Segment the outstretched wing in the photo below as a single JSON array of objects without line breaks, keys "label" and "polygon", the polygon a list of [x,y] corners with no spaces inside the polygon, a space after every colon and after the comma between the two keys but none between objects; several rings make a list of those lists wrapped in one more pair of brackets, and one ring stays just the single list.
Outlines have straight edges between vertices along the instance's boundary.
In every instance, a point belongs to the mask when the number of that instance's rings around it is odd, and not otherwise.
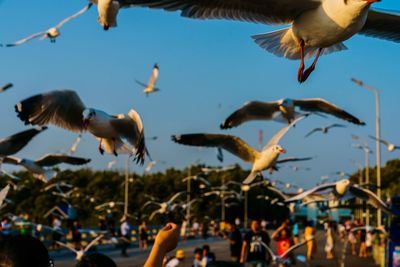
[{"label": "outstretched wing", "polygon": [[310,112],[320,112],[332,115],[343,120],[359,125],[364,125],[366,124],[354,116],[342,109],[332,103],[325,100],[326,99],[318,98],[310,98],[312,99],[307,99],[293,100],[294,105],[299,107],[302,110]]},{"label": "outstretched wing", "polygon": [[56,25],[57,30],[58,29],[60,28],[66,23],[73,19],[74,19],[79,16],[86,12],[86,11],[90,9],[93,4],[94,3],[90,3],[76,13],[66,18]]},{"label": "outstretched wing", "polygon": [[309,132],[305,135],[305,139],[306,138],[319,131],[322,131],[322,128],[315,128]]},{"label": "outstretched wing", "polygon": [[376,38],[383,39],[399,43],[400,41],[400,14],[397,12],[393,12],[381,10],[369,10],[367,20],[363,28],[359,33],[365,35]]},{"label": "outstretched wing", "polygon": [[292,197],[285,200],[285,202],[294,202],[302,199],[314,193],[323,191],[328,189],[332,189],[336,187],[336,183],[329,183],[327,184],[323,184],[315,187],[297,195]]},{"label": "outstretched wing", "polygon": [[38,38],[46,35],[46,32],[37,32],[39,33],[35,33],[27,37],[15,42],[16,43],[8,44],[3,45],[6,47],[12,47],[20,45],[25,43],[36,38]]},{"label": "outstretched wing", "polygon": [[73,165],[82,165],[87,163],[91,161],[91,159],[84,158],[78,157],[74,157],[62,154],[48,154],[35,161],[35,163],[42,167],[45,166],[52,166],[57,165],[63,163]]},{"label": "outstretched wing", "polygon": [[277,145],[282,137],[287,133],[289,129],[293,127],[296,123],[300,121],[306,117],[306,114],[305,116],[301,116],[292,121],[290,124],[284,127],[280,130],[271,138],[267,144],[263,149],[264,150],[274,145]]},{"label": "outstretched wing", "polygon": [[367,189],[358,187],[353,185],[349,187],[349,192],[356,196],[357,197],[366,200],[370,204],[375,207],[375,208],[380,209],[387,214],[391,215],[393,213],[389,207],[375,194],[371,191]]},{"label": "outstretched wing", "polygon": [[89,249],[100,241],[104,236],[103,234],[102,234],[98,236],[94,239],[85,247],[84,252],[84,253],[88,251],[89,251]]},{"label": "outstretched wing", "polygon": [[8,185],[4,187],[0,192],[0,205],[1,207],[9,191],[10,187],[10,185]]}]

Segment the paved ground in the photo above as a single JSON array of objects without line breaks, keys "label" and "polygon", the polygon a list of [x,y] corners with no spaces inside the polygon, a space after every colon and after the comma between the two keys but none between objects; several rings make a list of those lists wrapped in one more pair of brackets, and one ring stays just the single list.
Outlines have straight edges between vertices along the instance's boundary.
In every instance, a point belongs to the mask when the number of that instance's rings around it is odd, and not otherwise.
[{"label": "paved ground", "polygon": [[[184,248],[187,258],[182,266],[187,267],[192,266],[192,253],[195,247],[201,246],[207,243],[216,255],[218,261],[229,261],[229,248],[226,241],[219,239],[210,239],[206,241],[200,240],[192,240],[179,244],[179,248]],[[136,248],[131,248],[129,251],[130,258],[124,258],[120,257],[120,251],[116,250],[101,251],[114,259],[118,266],[119,267],[136,267],[143,266],[149,252],[141,252]],[[310,262],[309,266],[318,267],[334,267],[339,266],[339,257],[337,259],[329,261],[325,260],[325,256],[324,247],[325,243],[324,239],[323,232],[318,232],[316,237],[318,250],[314,259]],[[52,253],[52,258],[54,259],[56,267],[74,267],[75,262],[71,253],[63,251],[58,253]],[[372,259],[360,259],[347,253],[346,262],[345,266],[356,267],[377,267],[374,264]],[[342,247],[340,241],[336,241],[336,256],[340,256]],[[297,255],[305,255],[305,248],[301,248],[296,251]],[[306,266],[303,264],[298,262],[297,266]],[[275,244],[273,244],[273,249],[275,249]]]}]

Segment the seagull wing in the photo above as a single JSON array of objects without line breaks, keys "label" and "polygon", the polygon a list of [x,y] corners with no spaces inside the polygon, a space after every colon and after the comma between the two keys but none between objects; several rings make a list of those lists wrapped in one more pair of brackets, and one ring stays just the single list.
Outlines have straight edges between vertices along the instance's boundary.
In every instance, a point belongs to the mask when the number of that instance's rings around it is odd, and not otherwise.
[{"label": "seagull wing", "polygon": [[159,68],[157,64],[155,64],[153,68],[152,73],[149,79],[147,87],[154,88],[159,74]]},{"label": "seagull wing", "polygon": [[10,187],[10,185],[8,185],[4,187],[0,192],[0,207],[3,203],[3,202],[5,199],[9,191]]},{"label": "seagull wing", "polygon": [[7,47],[12,47],[20,45],[25,43],[36,38],[38,38],[46,35],[47,32],[37,32],[39,33],[35,33],[27,37],[15,42],[16,43],[9,44],[4,45]]},{"label": "seagull wing", "polygon": [[305,135],[306,138],[310,136],[314,133],[319,132],[317,131],[322,131],[322,128],[315,128],[309,132]]},{"label": "seagull wing", "polygon": [[132,5],[163,9],[169,11],[176,11],[180,10],[182,16],[198,19],[224,19],[244,21],[260,23],[275,24],[289,24],[297,17],[304,12],[308,10],[317,8],[321,2],[320,0],[120,0],[122,6],[128,6]]},{"label": "seagull wing", "polygon": [[59,127],[76,132],[82,132],[84,129],[82,121],[83,119],[82,112],[84,111],[85,107],[81,100],[75,91],[69,90],[58,90],[36,95],[28,98],[14,106],[19,118],[26,124],[39,125],[45,125],[51,123]]},{"label": "seagull wing", "polygon": [[273,192],[274,193],[280,196],[283,200],[287,200],[289,198],[286,194],[279,190],[275,187],[271,186],[267,186],[266,189]]},{"label": "seagull wing", "polygon": [[42,167],[47,166],[52,166],[57,165],[63,163],[73,165],[82,165],[87,163],[91,161],[90,159],[69,156],[61,154],[48,154],[35,161],[35,163]]},{"label": "seagull wing", "polygon": [[57,244],[63,247],[68,249],[76,254],[78,253],[78,251],[71,247],[66,244],[59,241],[56,241]]},{"label": "seagull wing", "polygon": [[307,161],[313,159],[312,157],[299,158],[295,157],[287,157],[289,158],[280,159],[276,161],[277,164],[281,164],[283,163],[290,162]]},{"label": "seagull wing", "polygon": [[147,84],[141,82],[137,80],[135,80],[135,82],[144,87],[147,87]]},{"label": "seagull wing", "polygon": [[100,241],[104,236],[103,234],[102,234],[98,236],[94,239],[85,247],[84,252],[84,253],[88,251],[89,251],[89,249]]},{"label": "seagull wing", "polygon": [[297,195],[285,200],[285,202],[294,202],[302,199],[314,193],[322,191],[329,189],[333,189],[336,187],[336,183],[330,183],[326,184],[323,184],[315,187]]},{"label": "seagull wing", "polygon": [[7,156],[7,155],[11,155],[16,153],[26,146],[32,139],[34,137],[41,132],[47,129],[47,127],[43,127],[39,129],[34,128],[20,132],[0,140],[0,155]]},{"label": "seagull wing", "polygon": [[370,10],[368,14],[367,20],[363,28],[359,33],[365,35],[376,38],[383,39],[399,43],[400,41],[400,14],[396,12],[392,12],[381,10]]},{"label": "seagull wing", "polygon": [[367,189],[358,187],[359,186],[350,186],[348,191],[357,197],[368,201],[368,203],[375,207],[375,208],[380,209],[387,214],[393,214],[393,213],[387,205],[371,191]]},{"label": "seagull wing", "polygon": [[176,135],[172,136],[172,140],[180,144],[188,145],[192,146],[215,147],[219,147],[224,149],[237,156],[243,160],[247,162],[253,162],[259,156],[259,152],[254,149],[238,137],[233,136],[229,135],[217,134],[185,134],[183,135]]},{"label": "seagull wing", "polygon": [[8,83],[4,85],[0,88],[0,92],[3,92],[13,87],[13,84],[12,83]]},{"label": "seagull wing", "polygon": [[292,246],[279,257],[284,258],[292,252],[302,246],[306,244],[310,241],[314,239],[314,237],[310,238],[309,238],[303,241],[298,243],[298,244]]},{"label": "seagull wing", "polygon": [[336,128],[346,128],[346,126],[341,124],[332,124],[326,127],[327,129]]},{"label": "seagull wing", "polygon": [[4,158],[3,157],[2,163],[6,164],[19,165],[21,161],[21,159],[16,157],[9,156]]},{"label": "seagull wing", "polygon": [[66,18],[59,23],[55,26],[57,29],[61,28],[63,25],[73,19],[74,19],[79,16],[86,12],[86,11],[90,9],[93,4],[94,3],[90,3],[76,13]]},{"label": "seagull wing", "polygon": [[326,99],[318,98],[311,98],[309,99],[293,100],[294,105],[299,107],[300,109],[304,111],[315,112],[319,112],[326,113],[339,118],[358,125],[365,125],[365,123],[360,120],[332,103],[325,100]]},{"label": "seagull wing", "polygon": [[143,164],[145,159],[145,152],[146,150],[143,124],[140,116],[135,110],[131,109],[127,116],[122,114],[119,115],[115,118],[110,120],[111,126],[119,133],[121,137],[127,139],[131,145],[135,146],[136,150],[136,159],[138,163]]},{"label": "seagull wing", "polygon": [[279,102],[265,102],[253,101],[247,103],[239,109],[233,113],[220,125],[221,129],[226,129],[238,126],[245,122],[253,120],[272,120],[276,112],[279,112]]},{"label": "seagull wing", "polygon": [[182,196],[182,195],[186,193],[187,192],[181,191],[183,192],[179,192],[175,194],[170,198],[168,202],[172,203],[173,202],[178,198]]},{"label": "seagull wing", "polygon": [[284,127],[280,130],[271,138],[267,144],[263,149],[264,150],[274,145],[277,145],[282,137],[286,134],[289,129],[293,127],[296,123],[305,118],[307,116],[300,116],[294,120],[288,125]]},{"label": "seagull wing", "polygon": [[379,139],[373,136],[369,135],[370,138],[376,141],[378,141],[386,146],[388,146],[391,144],[389,142],[382,139]]}]

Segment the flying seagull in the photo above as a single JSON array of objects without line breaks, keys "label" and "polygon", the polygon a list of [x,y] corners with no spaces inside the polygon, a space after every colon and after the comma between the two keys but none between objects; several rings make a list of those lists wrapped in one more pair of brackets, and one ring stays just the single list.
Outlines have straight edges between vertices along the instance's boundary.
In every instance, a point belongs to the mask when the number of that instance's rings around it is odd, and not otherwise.
[{"label": "flying seagull", "polygon": [[313,157],[307,157],[303,158],[295,157],[288,157],[286,158],[280,159],[276,161],[275,165],[271,168],[270,167],[270,172],[271,174],[274,170],[277,171],[279,170],[279,165],[282,164],[289,162],[293,162],[306,161],[313,159]]},{"label": "flying seagull", "polygon": [[329,183],[320,185],[306,191],[302,193],[285,200],[287,202],[294,202],[302,199],[312,194],[319,192],[323,192],[329,190],[336,200],[346,200],[354,198],[359,198],[366,201],[375,208],[380,209],[384,212],[388,214],[393,214],[393,211],[380,199],[371,191],[367,189],[363,188],[358,185],[352,185],[348,179],[344,179],[333,183]]},{"label": "flying seagull", "polygon": [[392,152],[397,149],[400,149],[400,146],[397,146],[389,142],[382,139],[377,139],[377,138],[373,136],[368,136],[374,140],[378,141],[386,146],[388,151],[391,152]]},{"label": "flying seagull", "polygon": [[156,64],[154,64],[153,68],[152,73],[147,84],[145,84],[141,82],[136,80],[136,84],[137,83],[145,88],[144,89],[143,91],[146,95],[147,96],[152,93],[154,93],[158,91],[160,91],[160,89],[155,87],[156,82],[158,78],[159,72],[159,66]]},{"label": "flying seagull", "polygon": [[[114,115],[110,115],[103,111],[92,108],[86,108],[76,92],[71,90],[56,90],[29,97],[14,106],[19,118],[26,124],[39,125],[45,125],[51,123],[59,127],[75,132],[81,133],[87,130],[99,140],[99,151],[102,155],[105,151],[110,154],[112,153],[117,156],[117,151],[130,154],[134,153],[137,163],[143,164],[145,157],[145,142],[143,124],[139,114],[135,110],[131,109],[127,115],[122,114]],[[126,139],[135,149],[135,150],[121,140]]]},{"label": "flying seagull", "polygon": [[2,93],[9,89],[13,87],[13,84],[12,83],[8,83],[6,84],[1,87],[0,88],[0,93]]},{"label": "flying seagull", "polygon": [[149,173],[157,163],[157,161],[153,160],[154,161],[150,161],[145,168],[144,173]]},{"label": "flying seagull", "polygon": [[292,99],[286,98],[271,102],[250,101],[233,113],[220,125],[221,129],[226,129],[238,126],[246,122],[256,120],[275,120],[281,122],[286,122],[289,124],[296,118],[302,115],[296,111],[296,107],[303,111],[329,114],[338,118],[358,125],[365,125],[365,123],[334,104],[322,98],[296,99]]},{"label": "flying seagull", "polygon": [[71,247],[64,243],[57,241],[55,242],[59,245],[70,250],[71,251],[75,253],[77,262],[78,261],[80,261],[84,255],[88,252],[90,248],[97,244],[104,236],[105,235],[101,234],[94,239],[84,248],[83,247],[79,250],[75,250],[77,249]]},{"label": "flying seagull", "polygon": [[160,208],[152,212],[149,218],[150,222],[153,219],[156,214],[165,214],[170,212],[174,210],[174,209],[179,205],[175,203],[180,197],[186,194],[187,193],[183,191],[175,194],[168,200],[164,202],[160,202],[154,201],[152,200],[145,203],[142,207],[142,209],[143,209],[150,205],[155,205],[159,207]]},{"label": "flying seagull", "polygon": [[308,133],[307,133],[305,137],[308,137],[312,135],[312,134],[320,131],[321,132],[324,134],[327,134],[330,129],[335,128],[345,128],[346,126],[339,124],[332,124],[326,127],[315,128]]},{"label": "flying seagull", "polygon": [[8,156],[15,154],[21,150],[23,148],[38,134],[47,129],[47,127],[43,127],[36,129],[37,128],[33,128],[15,134],[0,140],[0,158]]},{"label": "flying seagull", "polygon": [[98,11],[98,22],[103,28],[106,32],[110,27],[117,27],[117,16],[120,8],[120,4],[118,0],[88,0],[92,3],[97,5]]},{"label": "flying seagull", "polygon": [[176,135],[172,136],[172,140],[180,144],[193,146],[216,147],[220,147],[226,150],[247,162],[252,163],[253,167],[248,177],[242,182],[245,184],[250,184],[256,177],[260,173],[264,170],[272,168],[276,163],[280,154],[285,153],[285,151],[278,143],[288,130],[304,117],[299,117],[290,124],[281,129],[274,135],[263,149],[262,151],[257,151],[238,137],[221,134],[194,134]]},{"label": "flying seagull", "polygon": [[82,9],[76,13],[66,18],[60,22],[60,23],[53,27],[45,31],[36,33],[31,35],[16,42],[11,44],[7,44],[3,46],[8,47],[12,47],[20,45],[37,38],[41,38],[41,40],[48,39],[46,38],[50,39],[50,42],[54,43],[61,33],[60,34],[60,29],[64,24],[81,15],[87,11],[88,10],[89,10],[92,5],[92,3],[90,3],[87,5]]},{"label": "flying seagull", "polygon": [[0,192],[0,207],[1,207],[7,195],[10,188],[10,185],[8,185],[4,187]]},{"label": "flying seagull", "polygon": [[[348,49],[342,42],[350,38],[357,33],[368,36],[396,42],[400,42],[400,16],[393,12],[379,11],[370,9],[370,5],[380,0],[245,0],[221,0],[217,1],[185,0],[120,0],[125,5],[131,5],[154,8],[160,8],[169,11],[181,11],[181,16],[197,19],[225,19],[276,25],[290,25],[288,27],[271,32],[253,36],[254,41],[265,50],[278,56],[294,60],[301,60],[297,78],[299,82],[304,82],[315,68],[318,58],[323,55]],[[310,67],[305,70],[304,60],[315,56],[315,59]]]},{"label": "flying seagull", "polygon": [[77,150],[79,144],[80,144],[82,137],[82,136],[80,133],[77,138],[76,138],[74,142],[71,146],[70,149],[69,149],[67,154],[69,155],[73,155]]},{"label": "flying seagull", "polygon": [[47,169],[44,167],[51,167],[63,163],[73,165],[82,165],[92,161],[89,159],[69,156],[61,154],[48,154],[36,160],[25,159],[25,158],[22,159],[15,157],[10,156],[3,159],[3,163],[6,164],[18,165],[22,166],[29,171],[32,172],[35,177],[42,181],[47,182],[58,174],[55,170]]}]

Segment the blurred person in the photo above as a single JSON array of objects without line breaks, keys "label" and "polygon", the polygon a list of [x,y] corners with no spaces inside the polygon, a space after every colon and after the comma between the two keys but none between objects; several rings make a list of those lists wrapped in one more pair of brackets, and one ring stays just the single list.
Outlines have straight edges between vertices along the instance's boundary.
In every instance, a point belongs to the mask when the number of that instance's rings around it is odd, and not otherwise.
[{"label": "blurred person", "polygon": [[1,222],[1,235],[2,239],[6,239],[10,237],[11,235],[11,231],[12,225],[9,218],[8,217],[4,217]]},{"label": "blurred person", "polygon": [[[159,231],[155,239],[154,244],[144,266],[145,267],[162,267],[164,259],[167,253],[175,249],[178,243],[179,235],[179,231],[178,226],[172,223],[168,223],[166,226]],[[169,266],[167,261],[166,266],[170,267],[179,266],[179,263],[183,261],[185,257],[183,250],[177,250],[176,257],[177,260],[174,265],[171,262]]]},{"label": "blurred person", "polygon": [[54,266],[53,262],[50,258],[47,248],[37,239],[29,235],[19,235],[17,236],[12,236],[5,240],[0,241],[0,266],[9,267],[47,267]]},{"label": "blurred person", "polygon": [[131,236],[131,225],[129,224],[129,220],[127,215],[125,215],[121,218],[121,222],[120,229],[122,242],[121,249],[121,256],[126,257],[128,257],[127,250],[130,244]]},{"label": "blurred person", "polygon": [[243,239],[242,240],[242,235],[240,231],[236,226],[236,224],[232,223],[227,225],[228,230],[229,232],[228,237],[230,245],[230,251],[232,263],[233,262],[239,263],[240,261],[241,251]]},{"label": "blurred person", "polygon": [[19,230],[21,235],[32,235],[33,230],[32,227],[30,219],[30,217],[29,213],[24,213],[22,217],[20,229]]},{"label": "blurred person", "polygon": [[348,235],[348,240],[351,245],[351,247],[352,255],[356,255],[356,247],[357,239],[355,234],[353,233],[355,232],[350,231]]},{"label": "blurred person", "polygon": [[206,240],[208,239],[208,234],[209,226],[208,217],[205,217],[201,228],[202,236],[203,239]]},{"label": "blurred person", "polygon": [[139,227],[139,249],[143,251],[146,251],[148,247],[148,229],[145,222],[143,221],[141,225]]},{"label": "blurred person", "polygon": [[267,259],[267,255],[266,250],[262,243],[263,243],[269,246],[270,244],[270,238],[267,232],[261,231],[259,221],[257,220],[252,220],[251,223],[250,230],[245,234],[241,252],[240,263],[245,265],[247,267],[263,267],[268,265],[269,259]]},{"label": "blurred person", "polygon": [[326,241],[325,247],[326,257],[327,260],[331,260],[334,259],[334,242],[332,222],[327,222],[325,231]]},{"label": "blurred person", "polygon": [[193,267],[203,267],[202,262],[202,257],[203,259],[202,253],[202,249],[200,248],[195,248],[194,252],[194,256]]},{"label": "blurred person", "polygon": [[365,258],[367,257],[366,240],[366,232],[365,230],[361,230],[359,231],[358,232],[358,236],[360,240],[359,257],[361,258]]},{"label": "blurred person", "polygon": [[[277,255],[280,256],[284,254],[293,244],[293,241],[290,234],[290,229],[287,225],[287,221],[284,221],[281,226],[274,231],[271,236],[272,239],[277,242]],[[279,264],[279,267],[283,267],[283,264]],[[287,256],[288,257],[292,258],[292,254]]]},{"label": "blurred person", "polygon": [[183,219],[180,230],[180,236],[182,241],[185,242],[187,238],[187,227],[188,221],[185,219]]},{"label": "blurred person", "polygon": [[200,227],[200,226],[196,219],[193,219],[192,227],[192,231],[195,239],[196,238],[197,238],[199,233]]},{"label": "blurred person", "polygon": [[266,220],[264,218],[261,222],[261,228],[263,231],[267,231],[267,224],[268,224]]},{"label": "blurred person", "polygon": [[93,254],[84,255],[81,259],[75,266],[76,267],[117,267],[116,263],[110,258],[106,255],[97,253],[93,253]]},{"label": "blurred person", "polygon": [[367,257],[371,257],[372,256],[373,244],[373,234],[371,230],[369,229],[366,234],[366,249]]},{"label": "blurred person", "polygon": [[214,253],[210,251],[210,246],[206,244],[202,246],[202,266],[205,267],[212,262],[215,262],[216,258],[215,254]]},{"label": "blurred person", "polygon": [[[312,260],[313,256],[313,254],[315,254],[317,249],[315,240],[314,239],[307,241],[307,260]],[[315,228],[313,227],[313,223],[310,221],[308,221],[304,230],[304,238],[307,240],[313,238],[315,234]]]},{"label": "blurred person", "polygon": [[74,247],[76,250],[80,250],[81,248],[82,235],[81,234],[79,230],[82,228],[78,221],[76,220],[74,220],[71,227],[70,228],[70,234],[72,237],[72,242],[74,243]]},{"label": "blurred person", "polygon": [[62,236],[60,232],[61,230],[62,232],[62,227],[61,229],[62,224],[61,220],[54,216],[52,220],[52,224],[51,225],[53,229],[52,236],[52,243],[51,247],[52,247],[55,249],[59,248],[59,245],[56,243],[59,242],[61,240]]},{"label": "blurred person", "polygon": [[178,249],[175,254],[175,257],[174,257],[170,259],[165,263],[165,267],[175,267],[184,265],[185,258],[185,254],[184,250],[180,249]]},{"label": "blurred person", "polygon": [[[241,225],[241,220],[238,216],[237,218],[236,216],[235,221],[236,228],[240,229]],[[247,226],[248,225],[244,226],[247,227]]]}]

